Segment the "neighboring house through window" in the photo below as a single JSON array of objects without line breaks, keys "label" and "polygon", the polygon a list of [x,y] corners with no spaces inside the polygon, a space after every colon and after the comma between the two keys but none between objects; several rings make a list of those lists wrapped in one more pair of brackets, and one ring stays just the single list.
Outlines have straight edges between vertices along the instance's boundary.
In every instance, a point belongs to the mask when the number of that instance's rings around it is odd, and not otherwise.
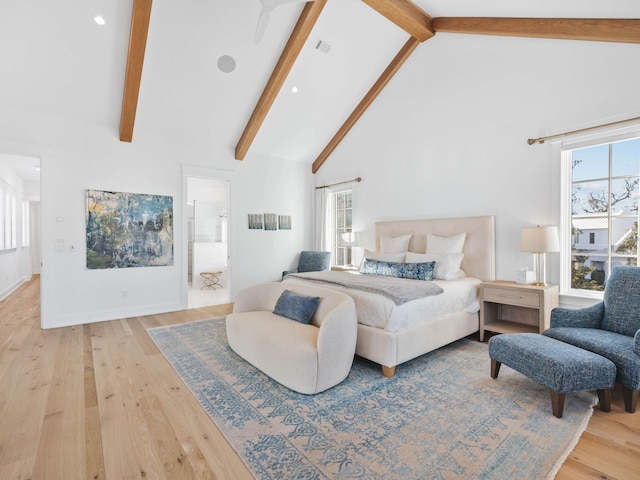
[{"label": "neighboring house through window", "polygon": [[561,228],[566,244],[562,245],[561,285],[563,293],[601,292],[613,267],[617,265],[637,265],[638,255],[637,241],[638,233],[638,212],[640,185],[640,139],[636,131],[635,138],[603,137],[586,144],[563,145],[562,159],[563,163],[563,197],[564,203]]}]

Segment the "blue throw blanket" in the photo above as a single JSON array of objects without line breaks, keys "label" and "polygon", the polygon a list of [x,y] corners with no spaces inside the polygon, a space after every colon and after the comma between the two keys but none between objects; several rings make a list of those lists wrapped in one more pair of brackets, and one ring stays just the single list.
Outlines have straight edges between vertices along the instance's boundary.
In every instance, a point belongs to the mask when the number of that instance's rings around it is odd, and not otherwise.
[{"label": "blue throw blanket", "polygon": [[385,276],[356,274],[347,272],[327,271],[289,274],[284,278],[298,278],[303,280],[370,292],[382,295],[390,299],[397,305],[401,305],[410,301],[430,296],[442,294],[443,290],[440,286],[431,281],[414,280]]}]

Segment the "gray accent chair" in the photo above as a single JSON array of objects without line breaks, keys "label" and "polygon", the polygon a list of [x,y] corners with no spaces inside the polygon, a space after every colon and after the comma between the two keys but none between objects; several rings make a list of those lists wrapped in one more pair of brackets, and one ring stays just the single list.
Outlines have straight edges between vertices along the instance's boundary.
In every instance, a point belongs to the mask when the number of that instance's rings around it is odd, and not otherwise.
[{"label": "gray accent chair", "polygon": [[293,270],[282,272],[282,279],[286,275],[292,273],[298,273],[329,270],[331,265],[331,252],[327,251],[301,251],[297,268]]},{"label": "gray accent chair", "polygon": [[617,369],[616,381],[622,385],[626,412],[635,413],[640,390],[640,267],[630,266],[617,266],[612,271],[605,285],[603,301],[586,308],[578,309],[554,308],[551,313],[551,327],[545,331],[544,335],[576,346],[607,358],[615,364]]}]

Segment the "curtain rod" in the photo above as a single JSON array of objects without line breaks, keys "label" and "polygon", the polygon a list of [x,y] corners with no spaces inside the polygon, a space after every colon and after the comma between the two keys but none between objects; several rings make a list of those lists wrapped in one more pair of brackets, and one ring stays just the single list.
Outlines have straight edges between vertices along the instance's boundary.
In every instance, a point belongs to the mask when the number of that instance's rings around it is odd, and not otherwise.
[{"label": "curtain rod", "polygon": [[350,180],[336,183],[322,186],[318,186],[314,188],[316,188],[316,190],[325,188],[329,188],[335,186],[350,183],[354,183],[354,182],[358,183],[362,181],[362,177],[357,177],[357,178]]},{"label": "curtain rod", "polygon": [[609,123],[591,127],[585,128],[563,133],[532,139],[534,138],[529,138],[526,142],[530,145],[537,143],[541,144],[548,140],[570,135],[578,133],[586,132],[606,127],[628,123],[640,120],[640,117],[637,117],[628,119]]}]

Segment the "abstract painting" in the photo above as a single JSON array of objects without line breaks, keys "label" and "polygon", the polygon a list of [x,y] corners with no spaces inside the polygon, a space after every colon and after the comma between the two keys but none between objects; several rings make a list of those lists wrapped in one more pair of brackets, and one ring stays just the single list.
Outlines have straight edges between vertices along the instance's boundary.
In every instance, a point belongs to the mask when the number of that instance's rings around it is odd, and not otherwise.
[{"label": "abstract painting", "polygon": [[163,266],[173,265],[173,197],[156,195],[126,193],[95,190],[86,190],[86,235],[87,269],[100,269]]}]

